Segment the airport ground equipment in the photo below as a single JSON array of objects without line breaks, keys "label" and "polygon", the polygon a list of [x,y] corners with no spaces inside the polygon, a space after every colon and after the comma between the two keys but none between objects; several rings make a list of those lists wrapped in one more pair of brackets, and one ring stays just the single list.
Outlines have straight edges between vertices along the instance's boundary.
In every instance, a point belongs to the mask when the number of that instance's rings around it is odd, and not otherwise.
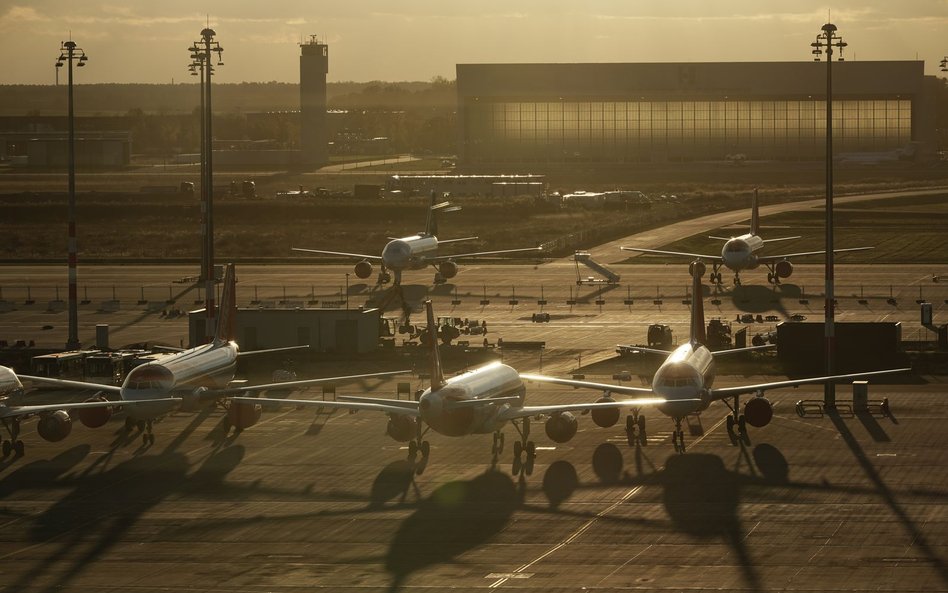
[{"label": "airport ground equipment", "polygon": [[[621,276],[606,266],[594,260],[589,252],[585,251],[576,251],[574,254],[574,261],[576,268],[577,278],[576,285],[593,284],[618,284]],[[590,276],[583,277],[580,268],[580,264],[584,265],[602,276],[602,278],[597,278]]]}]

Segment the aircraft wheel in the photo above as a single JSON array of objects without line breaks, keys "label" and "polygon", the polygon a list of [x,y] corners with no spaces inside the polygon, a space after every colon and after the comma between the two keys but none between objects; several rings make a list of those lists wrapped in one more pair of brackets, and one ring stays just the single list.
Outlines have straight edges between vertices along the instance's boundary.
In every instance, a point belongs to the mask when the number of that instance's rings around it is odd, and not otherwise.
[{"label": "aircraft wheel", "polygon": [[420,451],[423,458],[428,459],[430,452],[430,445],[428,441],[423,441],[420,447]]},{"label": "aircraft wheel", "polygon": [[726,421],[727,431],[729,435],[733,435],[735,422],[733,415],[728,415]]},{"label": "aircraft wheel", "polygon": [[523,444],[519,441],[515,441],[514,446],[514,456],[516,459],[520,459],[522,455],[523,451]]},{"label": "aircraft wheel", "polygon": [[132,418],[128,417],[125,418],[124,428],[126,433],[132,431],[135,426],[135,422]]},{"label": "aircraft wheel", "polygon": [[536,455],[536,447],[534,442],[530,441],[526,445],[525,449],[528,459],[534,459]]},{"label": "aircraft wheel", "polygon": [[22,457],[24,455],[25,447],[23,441],[17,440],[13,445],[13,449],[15,453],[18,457]]},{"label": "aircraft wheel", "polygon": [[12,451],[13,446],[11,441],[3,440],[2,443],[2,455],[4,458],[9,456]]},{"label": "aircraft wheel", "polygon": [[743,414],[739,416],[738,421],[738,429],[740,434],[742,435],[746,434],[746,421],[744,416]]},{"label": "aircraft wheel", "polygon": [[418,447],[417,443],[413,440],[409,441],[408,450],[409,450],[409,454],[408,454],[410,458],[414,458],[416,455],[418,451]]},{"label": "aircraft wheel", "polygon": [[626,420],[626,431],[630,436],[635,432],[636,424],[635,418],[633,416],[629,415]]},{"label": "aircraft wheel", "polygon": [[640,415],[637,422],[638,428],[640,432],[644,433],[646,428],[646,419],[644,415]]}]

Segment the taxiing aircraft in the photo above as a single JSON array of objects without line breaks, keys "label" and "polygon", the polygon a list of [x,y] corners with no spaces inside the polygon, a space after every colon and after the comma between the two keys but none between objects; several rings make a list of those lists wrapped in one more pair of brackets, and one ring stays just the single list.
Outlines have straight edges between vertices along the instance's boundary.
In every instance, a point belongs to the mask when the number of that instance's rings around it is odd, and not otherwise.
[{"label": "taxiing aircraft", "polygon": [[[671,255],[711,262],[713,267],[710,277],[712,283],[720,285],[723,281],[719,269],[723,266],[735,272],[734,285],[741,285],[740,271],[754,269],[763,264],[768,268],[768,283],[779,284],[782,279],[790,277],[793,271],[793,264],[789,259],[824,254],[825,250],[791,253],[767,256],[756,254],[766,243],[796,239],[801,236],[764,239],[759,236],[759,208],[758,193],[755,189],[752,205],[752,213],[749,232],[736,237],[723,237],[709,236],[713,239],[725,241],[720,255],[712,255],[670,251],[635,247],[621,246],[621,250],[657,255]],[[834,253],[852,252],[872,249],[872,247],[833,249]]]},{"label": "taxiing aircraft", "polygon": [[[733,436],[735,426],[742,438],[746,435],[746,423],[756,427],[766,426],[773,417],[773,405],[763,396],[766,390],[817,383],[836,382],[910,371],[905,368],[788,380],[731,387],[713,388],[715,376],[714,359],[719,356],[766,348],[767,346],[742,348],[711,352],[706,345],[701,279],[706,267],[698,260],[689,266],[693,277],[693,290],[690,340],[672,351],[633,347],[627,347],[668,356],[654,374],[651,389],[531,375],[522,375],[523,380],[599,390],[603,391],[608,399],[614,394],[660,397],[666,402],[657,406],[660,412],[674,420],[676,429],[673,438],[676,451],[684,453],[685,449],[682,421],[688,416],[706,410],[713,401],[723,401],[732,411],[727,420],[727,431]],[[640,443],[645,443],[645,417],[636,413],[626,419],[630,443],[633,434],[638,428]],[[755,394],[740,412],[740,395]],[[609,418],[613,425],[619,418]]]},{"label": "taxiing aircraft", "polygon": [[[668,404],[667,400],[650,392],[648,397],[616,401],[608,397],[594,402],[525,406],[526,389],[519,372],[505,364],[494,362],[447,379],[442,368],[436,335],[430,334],[427,340],[431,350],[430,386],[421,393],[417,401],[361,397],[339,396],[339,401],[305,400],[266,400],[250,397],[234,397],[231,406],[243,405],[252,406],[258,411],[261,404],[285,404],[318,408],[333,408],[380,411],[389,414],[387,434],[398,442],[409,442],[409,456],[414,458],[419,451],[424,459],[428,458],[431,446],[423,437],[428,429],[449,437],[494,433],[492,452],[495,456],[502,452],[504,443],[502,429],[508,423],[513,424],[521,438],[513,444],[515,461],[519,461],[526,452],[528,463],[535,457],[536,446],[530,439],[530,418],[546,416],[545,431],[550,440],[559,443],[569,442],[577,432],[579,424],[573,412],[612,413],[618,419],[619,409]],[[431,300],[426,302],[429,333],[436,327]]]},{"label": "taxiing aircraft", "polygon": [[[109,421],[115,408],[121,407],[127,414],[126,425],[128,429],[137,424],[142,430],[144,443],[154,443],[152,423],[156,419],[178,409],[191,410],[237,394],[273,389],[292,389],[329,382],[337,382],[398,374],[404,371],[294,381],[248,386],[228,386],[233,382],[238,357],[305,348],[305,346],[241,352],[233,337],[236,308],[236,280],[233,263],[226,268],[220,306],[219,324],[214,340],[210,343],[167,355],[132,369],[121,386],[21,375],[19,379],[71,388],[96,390],[98,394],[86,402],[50,406],[55,411],[40,420],[40,434],[45,440],[55,442],[63,439],[71,432],[71,419],[67,410],[76,409],[80,420],[86,427],[97,428]],[[240,429],[255,421],[232,410],[230,414],[231,424]],[[11,414],[11,439],[18,443],[19,421],[22,415]],[[104,394],[118,396],[116,401],[109,401]]]},{"label": "taxiing aircraft", "polygon": [[387,283],[392,279],[388,271],[394,272],[394,285],[400,286],[402,271],[422,269],[430,265],[436,269],[435,284],[442,283],[456,276],[458,269],[456,259],[521,252],[538,252],[543,249],[539,247],[488,251],[444,255],[437,255],[439,245],[474,240],[479,237],[470,237],[442,240],[438,239],[437,215],[460,210],[459,206],[452,206],[448,201],[436,203],[436,193],[432,191],[425,231],[417,234],[400,238],[392,238],[384,247],[380,256],[303,248],[291,248],[295,251],[347,257],[361,260],[354,266],[354,272],[357,277],[364,279],[372,275],[373,267],[372,262],[380,263],[381,267],[378,283]]}]

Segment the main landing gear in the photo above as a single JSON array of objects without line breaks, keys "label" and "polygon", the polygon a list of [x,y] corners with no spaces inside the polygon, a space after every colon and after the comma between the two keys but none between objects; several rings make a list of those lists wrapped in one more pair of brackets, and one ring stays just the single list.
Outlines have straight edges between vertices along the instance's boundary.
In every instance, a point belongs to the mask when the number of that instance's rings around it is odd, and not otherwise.
[{"label": "main landing gear", "polygon": [[684,440],[684,434],[681,426],[683,418],[675,418],[675,430],[673,434],[673,444],[676,452],[680,454],[684,454],[686,450]]},{"label": "main landing gear", "polygon": [[633,446],[637,443],[642,446],[647,446],[646,423],[645,415],[640,415],[638,410],[634,409],[632,414],[628,415],[626,421],[626,432],[629,446]]},{"label": "main landing gear", "polygon": [[714,263],[712,269],[709,279],[710,283],[720,286],[723,282],[722,275],[719,270],[721,264]]},{"label": "main landing gear", "polygon": [[[748,443],[748,437],[745,416],[742,414],[738,414],[739,406],[739,396],[735,394],[733,407],[724,399],[725,404],[730,408],[731,414],[727,416],[726,423],[727,433],[734,445],[740,440]],[[735,434],[735,427],[737,431]]]},{"label": "main landing gear", "polygon": [[143,446],[150,446],[155,444],[155,437],[153,433],[153,420],[138,421],[138,427],[142,434]]},{"label": "main landing gear", "polygon": [[[522,471],[528,475],[532,474],[536,456],[536,447],[534,442],[529,440],[530,430],[530,419],[527,417],[522,419],[519,425],[515,422],[511,423],[517,431],[520,436],[520,440],[514,442],[514,456],[512,470],[512,474],[519,475]],[[499,439],[502,450],[503,442],[503,434],[498,431],[495,434],[495,442]],[[500,450],[497,450],[495,455],[499,455]]]},{"label": "main landing gear", "polygon": [[8,422],[5,418],[3,424],[10,436],[10,440],[2,440],[1,450],[3,458],[8,457],[13,451],[18,458],[24,456],[25,447],[23,441],[19,440],[20,422],[18,418],[14,418]]},{"label": "main landing gear", "polygon": [[430,444],[427,440],[423,440],[423,436],[428,431],[427,426],[422,430],[422,424],[420,419],[416,419],[416,437],[408,443],[408,458],[410,462],[415,462],[420,453],[421,458],[418,462],[415,468],[416,474],[420,475],[424,470],[427,464],[430,454]]}]

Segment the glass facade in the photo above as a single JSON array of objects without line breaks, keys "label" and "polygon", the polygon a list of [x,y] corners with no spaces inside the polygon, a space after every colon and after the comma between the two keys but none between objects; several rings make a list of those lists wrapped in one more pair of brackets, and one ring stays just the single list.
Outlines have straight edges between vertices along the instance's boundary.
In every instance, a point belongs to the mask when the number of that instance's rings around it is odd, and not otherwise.
[{"label": "glass facade", "polygon": [[[466,110],[468,159],[479,161],[543,161],[650,162],[722,159],[729,155],[742,154],[751,159],[822,159],[825,142],[825,101],[807,99],[789,100],[724,100],[707,101],[524,101],[469,103]],[[885,151],[903,147],[912,140],[912,108],[910,99],[859,100],[834,100],[834,152]]]}]

